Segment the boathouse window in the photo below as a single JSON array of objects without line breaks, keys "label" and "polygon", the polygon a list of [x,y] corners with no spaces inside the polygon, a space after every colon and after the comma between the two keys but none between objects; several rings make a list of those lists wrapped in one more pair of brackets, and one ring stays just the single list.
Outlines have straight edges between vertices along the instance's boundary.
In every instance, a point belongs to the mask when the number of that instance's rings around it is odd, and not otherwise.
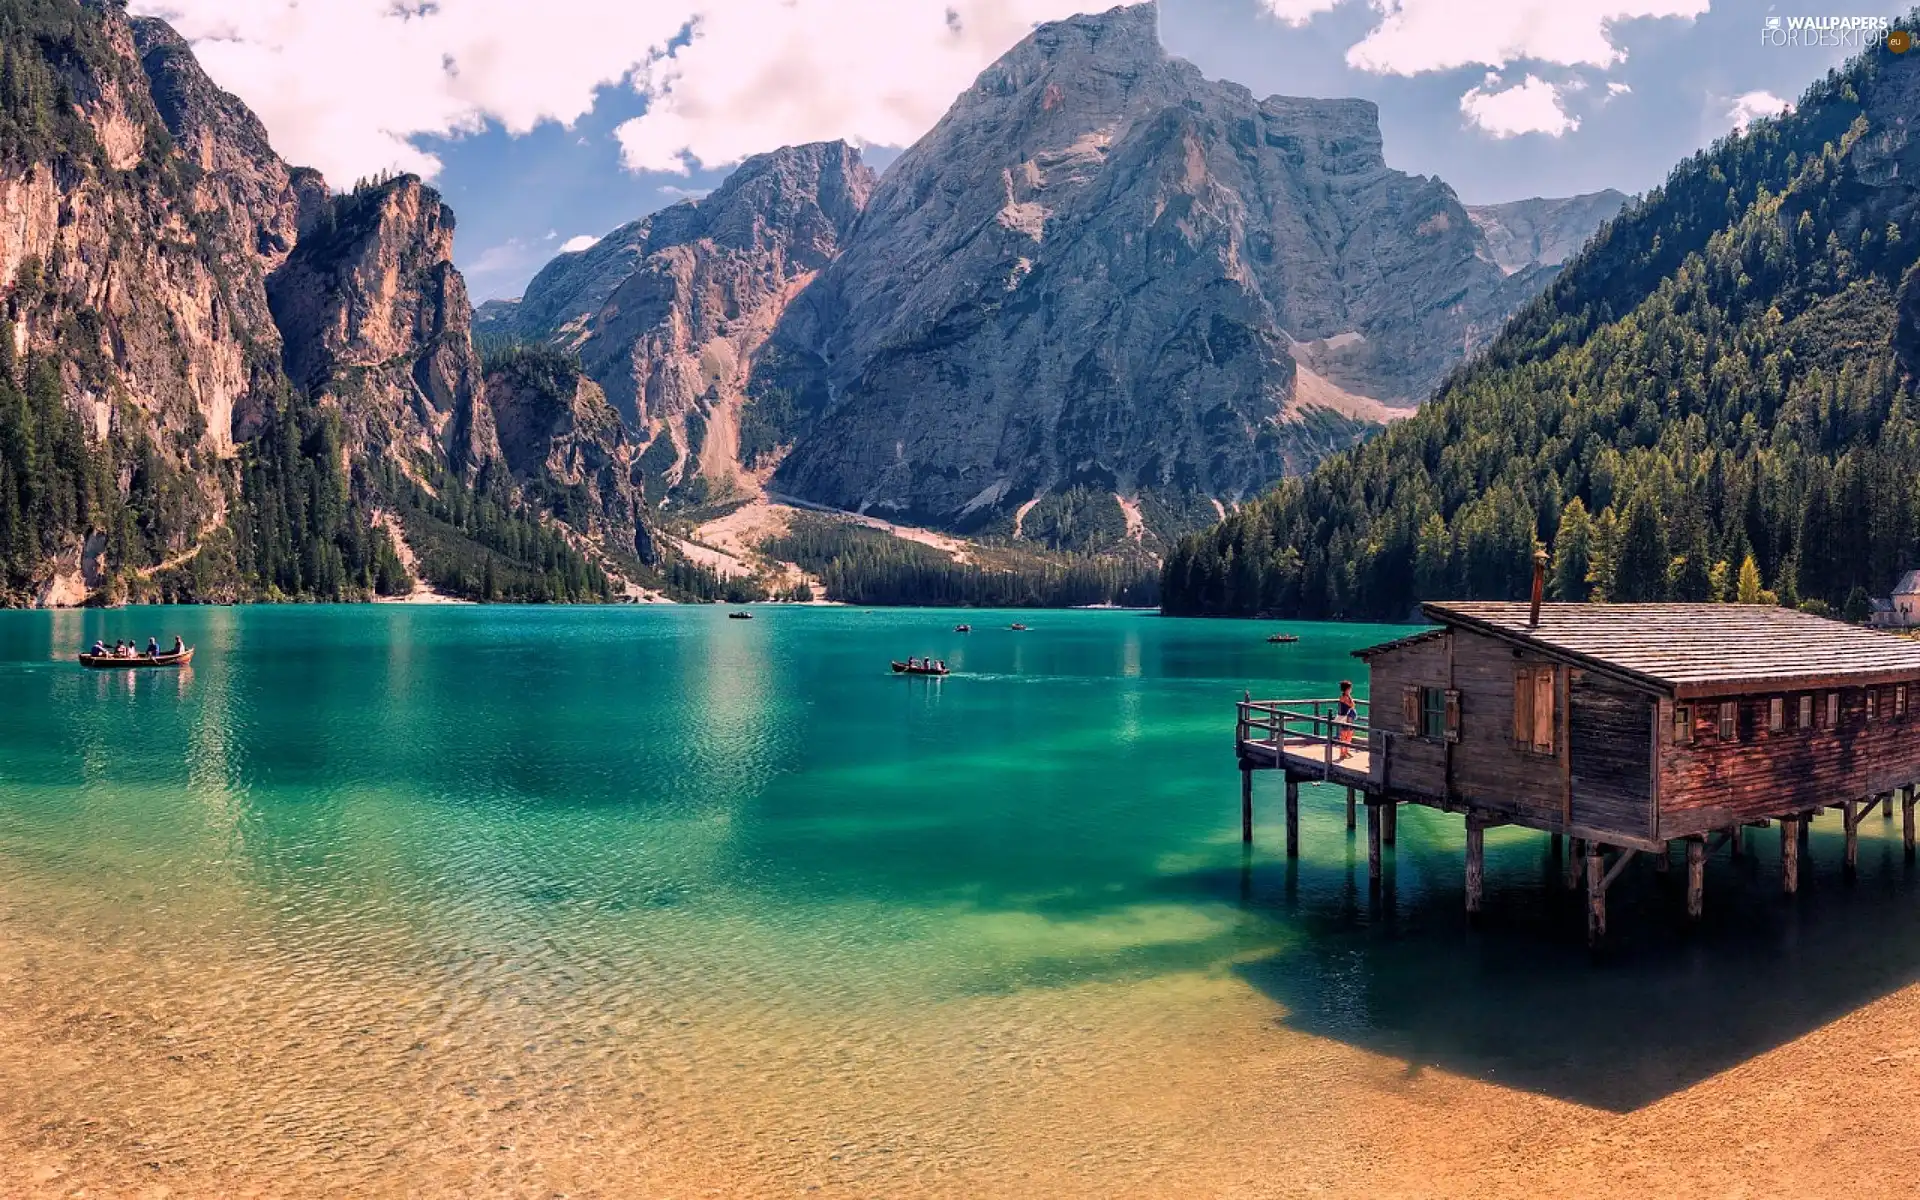
[{"label": "boathouse window", "polygon": [[1826,727],[1830,729],[1837,728],[1839,721],[1839,694],[1835,692],[1828,692],[1825,698],[1826,715],[1825,720]]},{"label": "boathouse window", "polygon": [[1690,745],[1693,741],[1693,710],[1688,705],[1675,706],[1673,724],[1673,742],[1677,745]]},{"label": "boathouse window", "polygon": [[1460,736],[1460,694],[1457,690],[1414,686],[1409,686],[1403,689],[1403,722],[1407,734],[1431,740],[1457,742]]},{"label": "boathouse window", "polygon": [[1895,688],[1895,699],[1894,718],[1903,720],[1907,714],[1907,688],[1904,684]]},{"label": "boathouse window", "polygon": [[1785,697],[1772,697],[1769,702],[1768,728],[1769,732],[1776,733],[1784,731],[1785,727]]},{"label": "boathouse window", "polygon": [[1734,741],[1737,737],[1739,705],[1737,701],[1722,701],[1719,707],[1718,736],[1721,741]]},{"label": "boathouse window", "polygon": [[1874,689],[1865,689],[1865,717],[1869,722],[1876,718],[1877,694]]},{"label": "boathouse window", "polygon": [[1513,739],[1516,747],[1536,753],[1550,755],[1556,753],[1556,669],[1552,666],[1522,666],[1515,669],[1515,689]]},{"label": "boathouse window", "polygon": [[1802,730],[1812,729],[1814,721],[1814,697],[1810,694],[1806,694],[1799,697],[1798,715],[1798,728]]}]

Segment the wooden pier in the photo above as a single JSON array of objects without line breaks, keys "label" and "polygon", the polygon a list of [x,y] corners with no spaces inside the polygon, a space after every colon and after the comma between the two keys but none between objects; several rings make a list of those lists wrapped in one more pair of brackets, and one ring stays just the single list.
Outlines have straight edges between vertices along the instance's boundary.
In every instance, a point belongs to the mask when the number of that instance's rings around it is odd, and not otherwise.
[{"label": "wooden pier", "polygon": [[1808,824],[1822,811],[1838,812],[1845,838],[1844,869],[1855,870],[1860,825],[1877,810],[1888,821],[1899,802],[1905,855],[1913,860],[1920,765],[1920,643],[1788,610],[1742,605],[1544,605],[1535,603],[1429,604],[1423,609],[1435,628],[1356,653],[1371,669],[1371,694],[1391,717],[1363,701],[1358,720],[1342,721],[1332,699],[1240,700],[1234,741],[1242,780],[1242,839],[1253,840],[1253,773],[1272,769],[1286,776],[1286,852],[1299,854],[1300,784],[1321,783],[1346,788],[1347,829],[1354,828],[1357,797],[1366,809],[1369,882],[1380,886],[1382,846],[1393,846],[1398,806],[1411,803],[1463,816],[1466,825],[1465,908],[1473,916],[1483,906],[1485,830],[1511,824],[1566,839],[1567,888],[1586,888],[1588,941],[1605,939],[1607,889],[1638,855],[1651,855],[1656,869],[1668,870],[1675,842],[1685,847],[1687,915],[1704,914],[1705,860],[1714,853],[1747,854],[1748,830],[1779,827],[1783,891],[1797,892]]}]

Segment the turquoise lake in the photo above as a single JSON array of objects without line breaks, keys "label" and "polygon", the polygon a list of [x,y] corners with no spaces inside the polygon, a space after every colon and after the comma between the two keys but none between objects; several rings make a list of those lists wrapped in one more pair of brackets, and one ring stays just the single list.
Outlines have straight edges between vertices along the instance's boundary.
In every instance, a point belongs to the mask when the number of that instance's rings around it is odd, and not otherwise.
[{"label": "turquoise lake", "polygon": [[[1043,1181],[1098,1190],[1232,1190],[1203,1150],[1257,1112],[1223,1113],[1213,1081],[1260,1064],[1262,1094],[1318,1104],[1325,1138],[1414,1069],[1507,1089],[1512,1101],[1632,1111],[1913,978],[1915,888],[1891,827],[1869,822],[1860,884],[1844,892],[1829,875],[1836,822],[1817,833],[1810,895],[1789,909],[1770,888],[1773,845],[1711,867],[1706,927],[1683,930],[1671,878],[1636,870],[1616,899],[1614,959],[1590,962],[1545,837],[1503,829],[1489,836],[1488,915],[1476,932],[1461,917],[1460,818],[1404,812],[1383,893],[1368,894],[1363,841],[1343,829],[1341,794],[1308,787],[1301,861],[1284,860],[1277,777],[1259,778],[1255,848],[1240,846],[1232,733],[1236,698],[1326,695],[1366,672],[1350,653],[1404,629],[1177,620],[1136,613],[757,608],[752,622],[709,608],[369,607],[0,612],[0,986],[4,1154],[116,1190],[148,1157],[198,1195],[271,1177],[324,1190],[605,1194],[789,1191],[1018,1193]],[[92,639],[178,634],[199,649],[189,672],[88,673],[71,660]],[[896,678],[887,660],[921,653],[947,659],[949,679]],[[1765,999],[1728,1009],[1757,973],[1772,985]],[[1637,1052],[1653,1019],[1671,1031],[1659,1054]],[[1276,627],[1300,633],[1299,645],[1266,645]]]}]

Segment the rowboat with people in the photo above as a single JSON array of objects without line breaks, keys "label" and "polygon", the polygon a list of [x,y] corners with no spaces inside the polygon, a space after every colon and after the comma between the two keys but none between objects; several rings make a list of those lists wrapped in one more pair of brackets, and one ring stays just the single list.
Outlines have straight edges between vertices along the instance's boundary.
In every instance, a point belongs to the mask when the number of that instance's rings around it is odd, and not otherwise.
[{"label": "rowboat with people", "polygon": [[951,673],[944,661],[910,659],[905,662],[895,661],[891,663],[893,672],[897,674],[941,677]]},{"label": "rowboat with people", "polygon": [[155,655],[142,654],[134,655],[99,654],[83,653],[78,656],[80,664],[86,668],[96,670],[173,668],[185,667],[191,664],[195,648],[186,646],[183,650]]}]

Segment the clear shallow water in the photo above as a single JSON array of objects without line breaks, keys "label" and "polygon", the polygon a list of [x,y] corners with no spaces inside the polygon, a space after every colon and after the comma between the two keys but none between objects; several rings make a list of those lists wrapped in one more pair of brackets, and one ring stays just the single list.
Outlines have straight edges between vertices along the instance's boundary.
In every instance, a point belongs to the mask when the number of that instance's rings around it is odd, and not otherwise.
[{"label": "clear shallow water", "polygon": [[[361,1189],[404,1176],[410,1190],[609,1188],[609,1180],[1019,1193],[1036,1175],[1096,1157],[1105,1183],[1169,1179],[1219,1123],[1218,1056],[1280,1053],[1286,1068],[1262,1083],[1286,1102],[1316,1097],[1332,1137],[1384,1073],[1424,1063],[1571,1103],[1628,1111],[1779,1043],[1915,976],[1914,891],[1891,832],[1869,822],[1862,883],[1846,891],[1814,869],[1810,896],[1788,909],[1770,891],[1770,843],[1748,864],[1714,863],[1706,931],[1679,931],[1673,889],[1647,869],[1615,892],[1619,963],[1596,972],[1541,837],[1504,829],[1489,836],[1489,932],[1463,929],[1458,817],[1404,813],[1384,895],[1367,895],[1363,844],[1343,830],[1337,793],[1309,787],[1301,862],[1279,859],[1278,779],[1261,777],[1256,851],[1239,846],[1231,703],[1240,695],[1326,695],[1365,672],[1348,652],[1401,632],[1388,627],[1298,626],[1300,645],[1267,646],[1268,625],[1108,613],[1012,614],[769,608],[743,623],[718,610],[347,607],[0,613],[0,996],[22,1056],[0,1066],[11,1145],[51,1169],[115,1184],[122,1161],[237,1186],[272,1177]],[[177,633],[201,648],[190,673],[85,673],[69,657],[94,639]],[[943,681],[892,677],[888,658],[944,656],[958,673]]]}]

